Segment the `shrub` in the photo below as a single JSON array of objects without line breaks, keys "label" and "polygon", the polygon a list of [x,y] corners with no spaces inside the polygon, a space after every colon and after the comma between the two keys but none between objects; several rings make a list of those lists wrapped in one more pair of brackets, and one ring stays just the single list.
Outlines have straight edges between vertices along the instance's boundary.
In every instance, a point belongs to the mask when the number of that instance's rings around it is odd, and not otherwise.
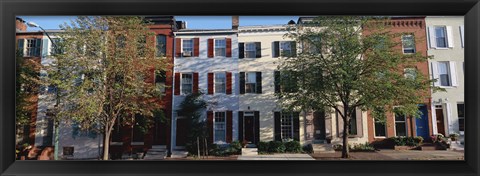
[{"label": "shrub", "polygon": [[268,152],[273,153],[284,153],[285,151],[285,146],[283,142],[279,141],[270,141],[269,143]]},{"label": "shrub", "polygon": [[395,146],[417,146],[421,145],[423,141],[423,137],[418,136],[416,137],[394,137],[388,138],[393,141]]},{"label": "shrub", "polygon": [[313,148],[312,144],[308,144],[308,145],[303,146],[303,151],[306,153],[313,153]]},{"label": "shrub", "polygon": [[453,141],[457,141],[459,136],[460,136],[460,135],[456,133],[453,133],[449,135],[449,138]]},{"label": "shrub", "polygon": [[257,148],[258,146],[258,152],[262,154],[264,153],[268,153],[269,151],[269,144],[270,143],[261,141],[259,142]]},{"label": "shrub", "polygon": [[289,153],[301,153],[302,151],[302,147],[298,141],[289,141],[284,144],[285,148],[285,151]]},{"label": "shrub", "polygon": [[367,142],[363,144],[354,144],[352,148],[349,144],[349,146],[351,151],[375,151],[375,149],[372,145]]},{"label": "shrub", "polygon": [[231,142],[228,148],[228,153],[233,154],[241,154],[242,146],[242,144],[238,141],[234,141],[232,142]]}]

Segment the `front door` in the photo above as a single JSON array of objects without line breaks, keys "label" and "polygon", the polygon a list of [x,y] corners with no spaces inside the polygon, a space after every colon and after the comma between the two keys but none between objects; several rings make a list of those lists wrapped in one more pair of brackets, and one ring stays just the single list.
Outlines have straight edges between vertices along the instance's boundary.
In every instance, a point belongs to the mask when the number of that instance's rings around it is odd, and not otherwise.
[{"label": "front door", "polygon": [[427,107],[425,105],[421,105],[420,107],[419,105],[419,109],[422,113],[421,118],[416,118],[416,136],[420,136],[424,138],[424,139],[428,139],[429,135],[428,115]]},{"label": "front door", "polygon": [[443,109],[435,109],[436,113],[437,129],[438,133],[445,135],[445,129],[444,122]]},{"label": "front door", "polygon": [[318,111],[314,113],[314,136],[315,140],[325,140],[326,138],[325,118],[325,113],[323,112],[318,112]]},{"label": "front door", "polygon": [[153,135],[153,145],[166,145],[168,125],[166,120],[157,119],[156,117],[155,121]]},{"label": "front door", "polygon": [[187,138],[188,128],[189,125],[188,124],[189,122],[187,118],[179,118],[178,120],[177,118],[176,131],[176,146],[185,146]]},{"label": "front door", "polygon": [[244,119],[244,139],[250,143],[254,143],[255,139],[255,131],[254,127],[255,125],[254,116],[245,116]]}]

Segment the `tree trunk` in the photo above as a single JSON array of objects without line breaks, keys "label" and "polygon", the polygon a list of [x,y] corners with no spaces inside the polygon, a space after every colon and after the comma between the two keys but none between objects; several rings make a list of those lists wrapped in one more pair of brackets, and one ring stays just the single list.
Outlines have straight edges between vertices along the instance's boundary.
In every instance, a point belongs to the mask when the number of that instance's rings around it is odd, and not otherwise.
[{"label": "tree trunk", "polygon": [[54,119],[54,160],[58,160],[59,144],[59,124],[58,120]]},{"label": "tree trunk", "polygon": [[343,121],[343,145],[342,154],[342,158],[347,158],[351,157],[349,155],[348,138],[348,128],[349,120],[348,105],[346,106],[344,106]]},{"label": "tree trunk", "polygon": [[109,160],[109,149],[110,133],[112,133],[108,130],[107,129],[104,133],[103,151],[103,158],[101,159],[105,160]]}]

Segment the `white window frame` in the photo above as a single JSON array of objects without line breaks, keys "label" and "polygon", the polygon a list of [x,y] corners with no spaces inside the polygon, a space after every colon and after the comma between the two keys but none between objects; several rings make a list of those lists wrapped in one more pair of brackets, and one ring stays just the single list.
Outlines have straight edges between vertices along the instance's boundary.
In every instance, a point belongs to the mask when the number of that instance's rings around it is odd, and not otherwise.
[{"label": "white window frame", "polygon": [[[226,57],[226,38],[221,38],[223,39],[214,39],[214,57]],[[220,49],[224,49],[224,52],[222,53],[217,53],[217,48]],[[223,47],[222,45],[218,45],[217,47],[217,40],[218,42],[223,41]],[[224,55],[219,55],[219,54],[223,54]]]},{"label": "white window frame", "polygon": [[[257,85],[258,83],[256,82],[257,76],[257,72],[246,72],[245,75],[245,93],[250,93],[255,94],[257,91]],[[255,91],[251,92],[247,92],[247,84],[254,84],[253,89]],[[252,83],[251,81],[253,80],[248,79],[248,75],[250,74],[254,74],[255,75],[255,79],[254,79]]]},{"label": "white window frame", "polygon": [[[445,26],[433,26],[434,28],[434,35],[433,35],[435,38],[435,47],[438,49],[444,49],[449,48],[448,36],[447,31],[447,27]],[[437,36],[437,31],[436,33],[437,28],[442,28],[443,30],[444,35],[443,38],[444,36],[445,47],[442,47],[438,46],[438,40],[439,36]]]},{"label": "white window frame", "polygon": [[[224,111],[216,111],[215,113],[214,111],[213,128],[213,139],[215,144],[226,144],[226,140],[227,136],[226,133],[227,129],[227,123],[226,112]],[[220,130],[223,130],[225,141],[220,141],[216,139],[217,129],[217,125],[223,125],[223,129]],[[217,118],[223,118],[223,122],[217,122]],[[223,114],[223,117],[217,116],[217,114]]]},{"label": "white window frame", "polygon": [[285,49],[283,48],[283,44],[288,44],[289,48],[290,55],[292,55],[292,47],[291,45],[292,41],[280,41],[279,44],[279,56],[284,57],[285,57],[284,53]]},{"label": "white window frame", "polygon": [[[245,55],[244,53],[244,58],[256,58],[256,46],[255,42],[247,42],[249,43],[245,43],[244,51]],[[252,56],[254,57],[246,57],[248,56],[247,53],[249,52],[253,52]],[[253,46],[253,50],[249,50],[252,49],[247,46],[250,46],[248,45]]]},{"label": "white window frame", "polygon": [[[281,135],[281,139],[282,141],[293,140],[294,138],[294,125],[293,120],[294,116],[293,113],[281,113],[280,122]],[[290,131],[290,135],[292,135],[288,138],[283,136],[287,135],[284,132],[284,126],[286,130]],[[290,122],[285,122],[285,120],[286,119]],[[290,124],[287,124],[288,123]],[[288,128],[290,129],[287,129]]]},{"label": "white window frame", "polygon": [[[451,87],[453,86],[452,81],[452,75],[450,67],[450,62],[448,61],[441,61],[437,62],[438,64],[438,73],[439,85],[442,87]],[[446,73],[448,77],[448,85],[442,85],[442,81],[441,76],[442,74],[440,72],[440,64],[443,63],[446,65]]]},{"label": "white window frame", "polygon": [[387,131],[388,133],[387,128],[387,124],[385,124],[387,123],[383,124],[385,129],[385,136],[377,136],[376,132],[376,128],[375,126],[377,122],[375,121],[379,121],[377,119],[373,118],[373,126],[374,134],[374,138],[386,138],[387,136]]},{"label": "white window frame", "polygon": [[[407,117],[404,115],[403,114],[404,118],[404,121],[397,121],[396,117],[397,115],[398,114],[394,113],[394,126],[395,136],[398,137],[404,137],[408,136],[408,130],[407,121]],[[405,129],[405,136],[399,136],[397,135],[397,131],[396,127],[397,123],[404,123]]]},{"label": "white window frame", "polygon": [[[187,38],[189,39],[182,39],[182,57],[193,57],[194,53],[194,40],[191,38]],[[191,53],[190,52],[190,56],[185,56],[184,54],[186,51],[186,49],[190,49]],[[190,41],[191,43],[192,44],[188,47],[185,47],[188,45],[184,44],[187,42],[185,41]]]},{"label": "white window frame", "polygon": [[[25,49],[25,57],[37,57],[41,55],[40,52],[36,56],[36,51],[41,49],[41,45],[40,46],[40,47],[37,47],[38,44],[36,43],[39,41],[41,42],[41,40],[36,39],[38,38],[28,38],[26,39],[25,40],[25,45],[24,43]],[[32,42],[32,44],[28,44],[31,42]],[[40,48],[40,49],[36,49],[39,48]],[[31,46],[32,45],[34,46]],[[32,52],[29,52],[30,51]]]},{"label": "white window frame", "polygon": [[[181,85],[180,87],[181,95],[187,95],[193,93],[193,73],[181,73],[180,84],[181,82],[180,86]],[[191,88],[190,93],[186,94],[188,93],[184,93],[183,88],[184,88],[184,84],[191,84]],[[191,77],[191,83],[184,83],[183,79],[183,75],[190,75]]]},{"label": "white window frame", "polygon": [[[416,53],[415,37],[413,34],[409,34],[405,35],[402,35],[402,50],[403,54],[412,54]],[[406,37],[411,37],[413,46],[412,48],[405,48],[405,44],[404,42],[408,41],[404,38]],[[411,53],[406,53],[405,50],[413,50],[413,52]]]},{"label": "white window frame", "polygon": [[[227,81],[226,80],[226,72],[215,72],[214,75],[214,93],[217,94],[226,94],[226,88],[227,90],[226,85]],[[217,78],[217,74],[223,74],[224,76],[223,83],[224,91],[222,92],[217,92],[217,83],[218,85]]]}]

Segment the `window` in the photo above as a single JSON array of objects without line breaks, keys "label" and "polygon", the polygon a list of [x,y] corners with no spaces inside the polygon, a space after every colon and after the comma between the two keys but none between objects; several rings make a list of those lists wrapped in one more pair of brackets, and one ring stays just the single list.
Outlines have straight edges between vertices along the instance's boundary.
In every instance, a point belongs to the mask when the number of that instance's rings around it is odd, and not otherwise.
[{"label": "window", "polygon": [[417,70],[414,68],[405,68],[404,70],[404,74],[405,78],[406,78],[410,79],[415,80],[415,79],[417,75]]},{"label": "window", "polygon": [[281,126],[281,139],[284,140],[293,139],[293,114],[291,113],[282,113],[281,120],[280,118]]},{"label": "window", "polygon": [[291,42],[287,41],[281,41],[280,44],[280,50],[281,56],[290,56],[292,55]]},{"label": "window", "polygon": [[406,127],[406,120],[405,115],[403,115],[399,113],[395,113],[395,132],[396,136],[407,136]]},{"label": "window", "polygon": [[73,156],[74,152],[74,147],[68,146],[70,147],[63,147],[63,156]]},{"label": "window", "polygon": [[465,119],[464,104],[462,103],[458,103],[457,106],[458,119],[459,123],[459,131],[464,131],[465,125]]},{"label": "window", "polygon": [[293,93],[298,91],[298,86],[297,77],[295,74],[295,72],[290,70],[291,71],[285,71],[281,72],[281,78],[280,82],[282,82],[285,84],[282,84],[282,91],[288,93]]},{"label": "window", "polygon": [[155,85],[156,91],[163,94],[165,93],[165,89],[166,75],[165,71],[157,71],[159,70],[155,71]]},{"label": "window", "polygon": [[27,40],[26,51],[26,56],[29,57],[36,56],[40,56],[41,40],[39,39],[25,39]]},{"label": "window", "polygon": [[167,55],[166,54],[166,36],[164,35],[157,35],[156,38],[156,50],[157,48],[156,56],[158,57]]},{"label": "window", "polygon": [[224,72],[218,72],[220,73],[215,73],[215,93],[226,93],[226,73]]},{"label": "window", "polygon": [[214,127],[214,143],[225,143],[226,141],[226,113],[224,112],[215,112]]},{"label": "window", "polygon": [[255,43],[246,43],[245,46],[245,58],[256,58],[256,47]]},{"label": "window", "polygon": [[245,86],[246,93],[256,93],[256,72],[248,72],[246,76],[246,82],[245,84],[246,88]]},{"label": "window", "polygon": [[374,137],[386,137],[386,128],[385,123],[377,119],[374,119],[375,133]]},{"label": "window", "polygon": [[226,41],[225,39],[221,39],[219,40],[215,39],[215,56],[226,56]]},{"label": "window", "polygon": [[193,56],[193,40],[191,39],[184,39],[182,43],[183,53],[183,57],[189,57]]},{"label": "window", "polygon": [[182,94],[191,94],[193,89],[193,78],[192,74],[182,74],[181,77],[182,75],[181,84],[181,90]]},{"label": "window", "polygon": [[414,36],[412,35],[403,35],[402,38],[403,53],[415,53],[415,43]]},{"label": "window", "polygon": [[436,46],[437,47],[442,48],[446,48],[447,46],[446,28],[445,26],[444,26],[438,26],[434,28],[435,32]]},{"label": "window", "polygon": [[354,111],[351,115],[351,121],[349,125],[349,135],[357,135],[357,120],[356,111]]},{"label": "window", "polygon": [[452,85],[450,81],[450,77],[449,72],[450,74],[449,62],[438,62],[438,69],[440,81],[440,85],[443,86],[450,86]]}]

